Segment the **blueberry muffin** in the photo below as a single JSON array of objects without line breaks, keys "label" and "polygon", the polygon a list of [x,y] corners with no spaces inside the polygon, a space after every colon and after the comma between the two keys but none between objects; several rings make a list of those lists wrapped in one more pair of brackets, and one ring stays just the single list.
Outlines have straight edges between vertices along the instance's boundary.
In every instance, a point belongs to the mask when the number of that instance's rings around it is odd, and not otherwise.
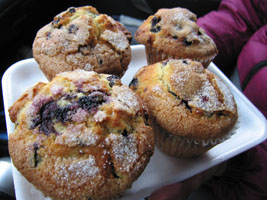
[{"label": "blueberry muffin", "polygon": [[100,14],[94,7],[88,6],[73,8],[72,7],[54,17],[54,20],[40,29],[37,34],[33,43],[33,56],[48,79],[51,80],[57,73],[79,69],[83,69],[89,71],[95,71],[99,73],[104,73],[122,76],[126,70],[131,59],[131,51],[130,46],[131,38],[131,33],[121,24],[105,14]]},{"label": "blueberry muffin", "polygon": [[135,39],[140,43],[145,45],[148,64],[152,64],[169,58],[173,58],[178,59],[183,58],[187,58],[195,60],[201,62],[205,69],[213,59],[217,55],[218,51],[216,46],[212,39],[205,33],[205,31],[196,24],[197,16],[193,13],[186,9],[177,7],[178,8],[166,9],[160,9],[153,15],[148,17],[144,22],[138,29],[135,34]]},{"label": "blueberry muffin", "polygon": [[229,137],[237,120],[237,107],[232,93],[219,77],[205,69],[199,62],[188,59],[183,59],[177,60],[171,59],[143,67],[137,73],[130,84],[130,86],[144,101],[147,106],[151,116],[150,124],[154,127],[155,137],[155,143],[161,150],[169,155],[177,157],[190,157],[199,155],[208,150],[215,145],[223,141]]},{"label": "blueberry muffin", "polygon": [[135,93],[126,86],[123,86],[117,76],[113,75],[98,74],[92,71],[77,70],[58,74],[50,83],[38,83],[22,95],[9,109],[10,118],[15,124],[15,131],[9,135],[9,150],[13,163],[23,176],[45,195],[57,199],[89,199],[94,200],[111,199],[120,195],[133,183],[143,171],[154,151],[154,139],[152,128],[147,125],[147,113],[144,106]]}]

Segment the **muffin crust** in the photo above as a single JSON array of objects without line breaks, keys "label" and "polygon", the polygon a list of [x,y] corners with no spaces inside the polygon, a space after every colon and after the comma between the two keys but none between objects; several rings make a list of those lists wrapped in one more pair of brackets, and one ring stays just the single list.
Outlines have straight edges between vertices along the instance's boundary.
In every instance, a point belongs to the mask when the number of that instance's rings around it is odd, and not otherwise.
[{"label": "muffin crust", "polygon": [[124,190],[131,187],[132,183],[143,171],[153,153],[154,147],[154,140],[152,128],[147,125],[146,109],[136,94],[127,87],[122,85],[118,77],[113,75],[99,74],[82,70],[59,73],[50,83],[40,83],[31,88],[22,95],[9,110],[11,120],[15,123],[15,131],[9,135],[9,150],[13,163],[26,179],[47,196],[57,199],[89,199],[93,200],[104,199],[112,199],[122,194]]},{"label": "muffin crust", "polygon": [[215,75],[202,67],[199,62],[188,59],[174,60],[168,60],[144,67],[139,70],[136,75],[130,86],[144,101],[147,105],[152,116],[157,124],[171,134],[181,136],[197,139],[210,139],[222,136],[233,127],[237,119],[237,108],[232,94],[226,85]]},{"label": "muffin crust", "polygon": [[123,25],[104,14],[100,14],[94,7],[88,6],[76,8],[72,7],[54,17],[54,20],[40,29],[37,34],[33,44],[33,55],[41,69],[50,81],[57,73],[79,69],[83,69],[89,71],[95,71],[99,73],[104,73],[122,76],[126,70],[131,59],[131,51],[130,46],[131,38],[131,34]]},{"label": "muffin crust", "polygon": [[207,67],[210,61],[217,55],[218,51],[216,46],[212,39],[205,33],[205,31],[196,24],[197,18],[195,14],[184,8],[178,8],[166,9],[159,9],[155,14],[148,17],[144,22],[138,29],[135,34],[135,39],[140,43],[146,45],[147,55],[154,56],[157,54],[162,56],[162,60],[169,58],[187,58],[199,61],[206,67]]}]

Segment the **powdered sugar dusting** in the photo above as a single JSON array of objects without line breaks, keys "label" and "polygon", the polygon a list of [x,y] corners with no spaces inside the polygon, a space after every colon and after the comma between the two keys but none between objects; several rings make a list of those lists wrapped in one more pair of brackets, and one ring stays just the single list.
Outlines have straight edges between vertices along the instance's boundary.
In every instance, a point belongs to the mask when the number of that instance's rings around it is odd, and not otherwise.
[{"label": "powdered sugar dusting", "polygon": [[92,71],[93,70],[93,66],[91,65],[92,64],[86,63],[84,67],[84,70],[88,71]]},{"label": "powdered sugar dusting", "polygon": [[125,35],[121,32],[113,32],[109,30],[105,30],[101,35],[100,38],[108,42],[118,50],[121,51],[125,50],[129,45],[129,43]]},{"label": "powdered sugar dusting", "polygon": [[205,81],[202,86],[200,90],[196,93],[191,101],[189,101],[189,105],[191,106],[192,105],[196,107],[200,108],[209,112],[213,112],[218,110],[222,110],[224,108],[221,102],[219,101],[217,92],[214,88],[209,81]]},{"label": "powdered sugar dusting", "polygon": [[86,121],[88,114],[89,114],[86,110],[79,108],[76,112],[76,113],[72,115],[72,120],[79,123]]},{"label": "powdered sugar dusting", "polygon": [[59,76],[67,78],[74,81],[75,83],[75,81],[90,80],[92,77],[97,75],[96,72],[92,71],[87,71],[79,69],[75,70],[71,72],[63,72],[57,75]]},{"label": "powdered sugar dusting", "polygon": [[107,116],[105,112],[100,110],[98,111],[97,112],[93,117],[96,122],[101,122],[106,119]]},{"label": "powdered sugar dusting", "polygon": [[[188,101],[188,105],[192,107],[196,107],[208,112],[212,112],[226,110],[234,111],[235,107],[233,96],[231,92],[227,86],[214,74],[209,77],[210,72],[202,68],[198,69],[195,65],[196,68],[192,67],[187,67],[183,70],[175,71],[171,76],[171,80],[175,83],[173,87],[177,94],[179,98]],[[221,98],[223,95],[223,99]],[[212,80],[209,79],[212,78]]]},{"label": "powdered sugar dusting", "polygon": [[115,162],[120,163],[121,166],[119,170],[125,172],[130,172],[130,170],[135,166],[133,166],[136,162],[139,157],[138,155],[137,148],[137,139],[135,135],[133,134],[132,134],[127,137],[123,137],[122,135],[110,134],[106,139],[106,143],[109,144],[111,144],[112,150],[112,154],[114,154],[115,158]]},{"label": "powdered sugar dusting", "polygon": [[194,78],[192,78],[192,75],[196,72],[192,72],[192,69],[187,69],[183,71],[178,71],[175,73],[171,75],[171,80],[173,84],[174,89],[173,89],[180,98],[186,100],[192,100],[195,94],[201,87],[203,80],[202,81],[203,77],[202,76],[198,76]]},{"label": "powdered sugar dusting", "polygon": [[57,136],[55,142],[57,144],[62,144],[70,146],[83,145],[87,145],[87,146],[96,144],[99,139],[99,136],[93,132],[93,130],[89,128],[85,128],[84,125],[84,124],[75,125],[71,124],[60,134],[62,135]]},{"label": "powdered sugar dusting", "polygon": [[114,101],[114,109],[119,110],[123,110],[129,113],[129,114],[133,114],[137,113],[140,109],[140,106],[137,98],[135,93],[125,86],[114,86],[113,88],[112,99],[113,103]]},{"label": "powdered sugar dusting", "polygon": [[188,21],[189,17],[193,15],[192,14],[187,12],[177,12],[172,16],[172,20],[176,22],[187,21]]},{"label": "powdered sugar dusting", "polygon": [[91,155],[86,159],[84,160],[69,159],[67,160],[63,158],[58,158],[58,159],[55,164],[55,169],[58,173],[53,176],[54,180],[55,179],[63,185],[69,188],[71,187],[69,186],[75,186],[77,187],[82,185],[86,183],[89,179],[89,178],[93,178],[99,173],[99,169],[96,164],[95,157]]},{"label": "powdered sugar dusting", "polygon": [[186,83],[184,82],[188,80],[187,76],[188,78],[189,72],[187,71],[183,71],[179,72],[176,76],[176,74],[173,74],[172,78],[174,78],[176,83],[181,83],[183,85]]},{"label": "powdered sugar dusting", "polygon": [[155,85],[152,89],[153,92],[158,93],[162,93],[162,90],[159,85]]},{"label": "powdered sugar dusting", "polygon": [[83,55],[81,53],[78,53],[74,54],[70,54],[66,56],[66,60],[68,64],[69,63],[75,65],[79,65],[80,60],[83,59]]},{"label": "powdered sugar dusting", "polygon": [[234,111],[235,107],[234,99],[233,95],[230,90],[220,79],[221,78],[215,77],[215,81],[220,90],[223,95],[224,101],[224,105],[227,110]]},{"label": "powdered sugar dusting", "polygon": [[54,95],[62,94],[63,90],[64,90],[63,86],[55,84],[53,84],[50,89],[51,93]]}]

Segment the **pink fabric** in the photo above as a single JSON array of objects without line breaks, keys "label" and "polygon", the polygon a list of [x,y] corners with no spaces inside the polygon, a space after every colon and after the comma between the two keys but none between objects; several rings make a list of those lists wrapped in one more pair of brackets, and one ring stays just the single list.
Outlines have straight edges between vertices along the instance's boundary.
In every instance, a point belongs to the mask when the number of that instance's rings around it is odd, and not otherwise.
[{"label": "pink fabric", "polygon": [[219,50],[219,54],[214,61],[217,66],[227,73],[231,72],[232,68],[236,64],[236,60],[241,50],[246,43],[253,34],[264,25],[267,23],[267,0],[223,0],[220,5],[218,11],[214,11],[198,19],[198,24],[205,29],[208,35],[212,37],[216,44]]},{"label": "pink fabric", "polygon": [[[219,67],[226,73],[230,72],[237,63],[241,84],[249,72],[256,64],[267,59],[267,0],[223,0],[218,10],[210,13],[198,19],[198,24],[205,29],[208,35],[212,37],[218,47],[219,53],[214,62]],[[214,177],[206,183],[212,190],[218,200],[224,199],[233,200],[231,199],[254,200],[267,200],[267,139],[263,143],[235,157],[230,160],[224,173],[221,177]],[[267,119],[267,66],[257,72],[252,78],[243,92],[265,116]]]},{"label": "pink fabric", "polygon": [[[256,32],[249,40],[243,48],[238,58],[238,62],[237,63],[239,75],[242,84],[247,75],[252,68],[258,63],[262,61],[267,61],[267,25],[265,25]],[[262,68],[254,75],[243,92],[249,98],[252,103],[258,107],[267,119],[267,64],[266,67]]]},{"label": "pink fabric", "polygon": [[265,142],[248,151],[237,156],[233,158],[229,161],[226,169],[224,173],[221,177],[215,177],[209,180],[206,184],[209,188],[211,188],[217,200],[254,200],[266,200],[267,198],[267,149],[267,142]]},{"label": "pink fabric", "polygon": [[254,33],[243,48],[238,58],[238,69],[241,83],[242,82],[243,82],[246,76],[254,65],[260,62],[260,61],[267,60],[267,25],[261,27],[258,31]]},{"label": "pink fabric", "polygon": [[267,117],[267,67],[261,69],[251,80],[244,91],[244,93],[257,108]]},{"label": "pink fabric", "polygon": [[[198,19],[198,23],[213,39],[218,47],[219,53],[214,61],[217,66],[228,75],[229,75],[235,65],[237,64],[241,83],[242,84],[249,71],[258,63],[267,59],[267,0],[225,0],[221,2],[218,11],[214,11]],[[267,79],[266,68],[263,68],[252,78],[244,91],[244,93],[250,100],[265,116],[267,119],[267,94],[266,90],[267,84]]]}]

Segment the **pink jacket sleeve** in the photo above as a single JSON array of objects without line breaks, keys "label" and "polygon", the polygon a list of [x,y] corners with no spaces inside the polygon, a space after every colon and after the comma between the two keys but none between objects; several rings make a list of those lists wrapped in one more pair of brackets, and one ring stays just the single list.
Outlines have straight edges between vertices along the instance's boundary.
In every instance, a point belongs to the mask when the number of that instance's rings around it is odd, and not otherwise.
[{"label": "pink jacket sleeve", "polygon": [[214,40],[219,50],[219,54],[214,61],[217,66],[229,76],[236,64],[238,68],[238,72],[243,92],[250,100],[265,116],[267,118],[267,71],[267,0],[223,0],[220,5],[218,11],[214,11],[198,19],[198,23]]},{"label": "pink jacket sleeve", "polygon": [[227,74],[232,71],[233,67],[236,63],[237,58],[242,48],[252,35],[260,28],[267,23],[267,0],[223,0],[219,6],[218,11],[214,11],[198,19],[198,24],[212,37],[215,42],[217,46],[219,51],[219,55],[214,59],[215,64],[220,68]]},{"label": "pink jacket sleeve", "polygon": [[[250,99],[267,118],[267,0],[223,0],[220,5],[218,11],[214,11],[198,19],[198,24],[212,37],[218,47],[219,53],[214,62],[223,71],[227,74],[232,71],[233,67],[237,65],[240,79],[242,85],[246,83],[243,89],[244,94]],[[212,190],[217,200],[229,199],[228,200],[240,199],[245,200],[263,200],[267,199],[267,139],[263,143],[229,160],[227,167],[224,173],[221,177],[214,177],[207,182],[208,187]]]}]

